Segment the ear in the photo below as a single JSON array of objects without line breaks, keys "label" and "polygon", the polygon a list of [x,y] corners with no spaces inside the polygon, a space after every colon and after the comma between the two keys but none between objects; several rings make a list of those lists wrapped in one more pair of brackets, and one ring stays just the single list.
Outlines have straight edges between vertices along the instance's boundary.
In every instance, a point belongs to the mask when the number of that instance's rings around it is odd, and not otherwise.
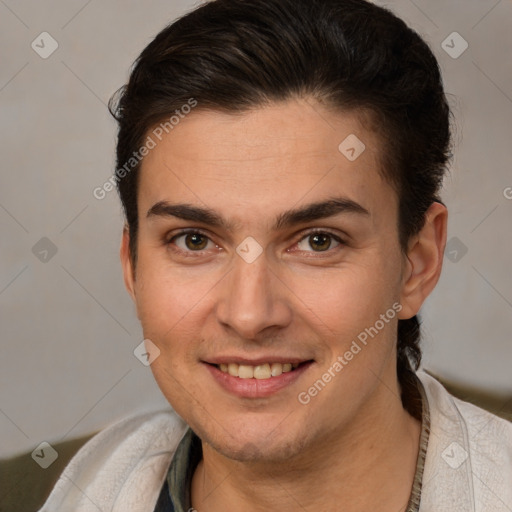
[{"label": "ear", "polygon": [[125,224],[123,231],[120,252],[120,256],[125,286],[128,292],[131,296],[135,302],[135,289],[134,285],[135,281],[135,274],[130,253],[130,246],[129,248],[130,237],[128,228]]},{"label": "ear", "polygon": [[427,210],[425,224],[419,233],[411,240],[406,257],[402,281],[402,287],[400,299],[403,308],[397,316],[401,319],[408,319],[417,314],[425,300],[437,284],[441,273],[446,242],[448,213],[447,207],[435,201]]}]

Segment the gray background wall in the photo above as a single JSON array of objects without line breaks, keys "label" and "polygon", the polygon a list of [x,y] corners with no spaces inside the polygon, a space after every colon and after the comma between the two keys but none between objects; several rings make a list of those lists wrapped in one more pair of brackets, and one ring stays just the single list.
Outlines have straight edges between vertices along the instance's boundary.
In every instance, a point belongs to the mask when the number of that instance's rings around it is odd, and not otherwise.
[{"label": "gray background wall", "polygon": [[[114,168],[115,125],[105,106],[111,94],[127,80],[129,67],[140,51],[165,24],[194,6],[194,1],[71,0],[0,0],[0,97],[2,145],[0,180],[0,457],[35,448],[42,441],[59,442],[100,428],[124,416],[167,406],[150,373],[132,354],[142,337],[133,306],[123,287],[118,255],[122,218],[118,199],[113,191],[101,202],[91,192],[108,178]],[[443,376],[494,390],[511,391],[512,331],[512,243],[511,239],[512,189],[511,157],[512,123],[512,2],[508,0],[397,0],[385,2],[429,41],[438,57],[457,122],[455,159],[443,193],[450,212],[449,247],[440,284],[423,309],[425,366]],[[59,46],[46,60],[38,54],[50,51],[53,42],[41,32],[48,32]],[[458,32],[470,45],[459,57],[463,42],[451,33]]]}]

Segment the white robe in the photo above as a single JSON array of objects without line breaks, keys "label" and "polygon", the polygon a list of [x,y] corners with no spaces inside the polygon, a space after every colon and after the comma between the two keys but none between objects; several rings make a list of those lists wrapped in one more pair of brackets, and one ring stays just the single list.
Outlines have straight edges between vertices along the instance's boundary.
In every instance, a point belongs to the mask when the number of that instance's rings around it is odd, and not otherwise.
[{"label": "white robe", "polygon": [[[439,382],[420,370],[418,376],[424,385],[430,408],[431,428],[424,470],[420,512],[512,512],[512,424],[468,403],[459,400],[449,394]],[[153,512],[175,450],[188,426],[171,410],[141,415],[124,420],[105,429],[88,441],[69,462],[40,512]]]}]

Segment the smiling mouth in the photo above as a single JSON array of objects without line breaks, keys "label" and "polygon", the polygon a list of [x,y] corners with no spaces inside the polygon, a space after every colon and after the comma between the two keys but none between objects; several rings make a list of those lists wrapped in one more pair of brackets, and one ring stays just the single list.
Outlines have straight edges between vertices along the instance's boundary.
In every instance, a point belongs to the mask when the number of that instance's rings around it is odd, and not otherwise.
[{"label": "smiling mouth", "polygon": [[278,377],[284,373],[293,372],[302,365],[310,363],[312,361],[306,361],[302,363],[265,363],[254,366],[250,365],[233,363],[225,364],[217,364],[213,365],[222,372],[228,374],[233,377],[237,377],[241,379],[256,379],[260,380],[269,379],[273,377]]}]

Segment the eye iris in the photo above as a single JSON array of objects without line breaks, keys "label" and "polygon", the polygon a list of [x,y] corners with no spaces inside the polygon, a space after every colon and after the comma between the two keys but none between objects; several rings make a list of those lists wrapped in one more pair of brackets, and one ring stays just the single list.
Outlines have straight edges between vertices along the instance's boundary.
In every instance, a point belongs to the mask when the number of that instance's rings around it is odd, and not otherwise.
[{"label": "eye iris", "polygon": [[322,234],[315,234],[310,237],[310,246],[314,249],[319,251],[323,251],[328,250],[331,244],[331,239],[330,235]]},{"label": "eye iris", "polygon": [[207,238],[200,234],[190,234],[185,237],[187,249],[188,248],[192,250],[202,249],[206,247],[207,243]]}]

